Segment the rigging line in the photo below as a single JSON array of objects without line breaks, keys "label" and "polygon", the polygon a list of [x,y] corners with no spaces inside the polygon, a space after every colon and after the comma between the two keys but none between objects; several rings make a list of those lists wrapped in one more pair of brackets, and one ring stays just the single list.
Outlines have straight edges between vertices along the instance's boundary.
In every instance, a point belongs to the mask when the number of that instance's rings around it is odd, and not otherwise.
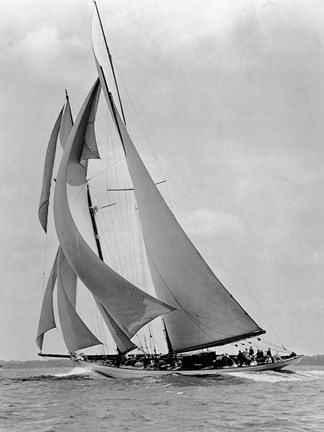
[{"label": "rigging line", "polygon": [[43,255],[43,262],[42,281],[42,293],[44,296],[46,284],[46,271],[47,267],[48,251],[48,236],[46,233],[45,238],[45,243],[43,246],[44,250]]},{"label": "rigging line", "polygon": [[[236,266],[231,255],[224,245],[221,240],[216,233],[215,234],[217,239],[228,257],[229,257],[233,267],[242,280],[244,284],[252,296],[259,309],[262,313],[271,328],[281,344],[283,345],[278,335],[275,331],[264,311],[262,309],[256,299],[252,291],[241,273]],[[141,109],[142,112],[148,120],[157,136],[159,140],[176,169],[180,176],[183,182],[189,191],[192,198],[195,197],[189,185],[186,181],[181,171],[175,162],[175,158],[172,158],[168,150],[163,141],[159,135],[136,97],[136,96],[132,91],[132,94]],[[149,140],[145,131],[130,97],[124,82],[128,82],[123,77],[121,72],[118,68],[117,71],[125,90],[128,97],[134,110],[140,124],[150,145],[150,140]],[[203,209],[203,213],[207,216],[206,219],[209,225],[213,232],[215,232],[213,227],[210,222],[207,214]],[[156,155],[151,145],[150,146],[153,154],[157,161]],[[167,186],[168,195],[169,197],[169,191]],[[163,171],[161,167],[160,168],[163,174]]]},{"label": "rigging line", "polygon": [[[150,142],[148,138],[145,130],[138,116],[135,108],[130,97],[129,96],[126,88],[122,79],[122,82],[125,88],[125,90],[134,109],[134,111],[142,128],[145,135],[149,144],[151,143]],[[181,176],[183,181],[184,182],[191,193],[192,197],[193,195],[193,194],[190,190],[189,186],[186,183],[183,177]],[[150,146],[153,154],[156,160],[157,160],[156,154],[155,154],[154,150],[151,145]],[[236,305],[238,310],[240,307],[234,299],[233,300],[233,305]],[[181,173],[175,163],[174,164],[174,165],[181,175]],[[159,165],[160,169],[164,177],[164,174],[161,166]],[[170,159],[172,160],[171,157],[166,148],[165,147],[166,150]],[[248,314],[244,311],[241,311],[243,315]],[[160,141],[164,147],[162,140],[160,138]],[[168,196],[169,194],[169,189],[167,188]],[[225,296],[225,294],[219,294],[217,295],[221,295]],[[136,100],[136,96],[134,94],[134,96]],[[222,287],[224,285],[219,281],[221,283]],[[142,110],[144,114],[146,113]],[[139,106],[141,107],[139,103],[138,101]],[[216,276],[217,280],[219,279]],[[224,286],[225,290],[227,289]]]},{"label": "rigging line", "polygon": [[[135,113],[138,119],[138,121],[142,128],[148,142],[151,148],[151,150],[157,162],[159,161],[158,160],[154,151],[154,150],[151,145],[145,130],[138,115],[134,105],[133,106],[132,100],[129,95],[127,89],[122,78],[122,80],[121,80],[123,84],[128,97],[133,107]],[[193,194],[181,173],[181,172],[170,155],[167,149],[164,145],[163,142],[156,132],[159,139],[166,151],[169,157],[173,162],[176,169],[179,173],[182,179],[182,180],[190,192],[193,198]],[[220,240],[218,239],[223,248],[228,256],[230,256],[229,252],[227,251]],[[147,117],[145,113],[137,99],[135,95],[134,96],[135,98],[142,111],[146,117]],[[164,175],[162,168],[158,162],[158,164],[159,166],[163,175]],[[170,198],[169,190],[167,187],[168,197]],[[248,314],[244,311],[241,311],[243,315]],[[235,266],[233,262],[232,260],[232,264],[235,269]],[[238,302],[234,301],[234,305]],[[244,281],[246,286],[247,285],[245,281]],[[208,219],[207,217],[207,221],[209,222]],[[240,308],[239,306],[236,307]]]},{"label": "rigging line", "polygon": [[[101,235],[102,233],[104,244],[106,245],[107,251],[116,270],[121,269],[121,259],[119,251],[117,246],[116,231],[114,227],[113,209],[109,208],[110,223],[109,224],[107,213],[105,212],[99,212],[103,220],[103,224],[101,224],[101,219],[100,217],[97,219],[99,224]],[[107,134],[105,141],[106,144],[107,162],[110,157],[110,151],[112,151],[112,159],[115,159],[115,147],[108,144],[113,140],[111,130],[113,130],[109,126],[109,118],[107,118],[108,123],[106,128]],[[106,176],[105,177],[106,186],[105,191],[105,197],[107,197],[109,203],[110,199],[109,195],[107,192],[109,181],[109,174],[110,172],[114,173],[114,170],[109,170],[107,169],[115,166],[121,159],[116,161],[101,172],[105,172]],[[111,241],[109,234],[112,230],[115,241]],[[98,203],[101,202],[95,194]],[[100,207],[103,207],[102,203]]]},{"label": "rigging line", "polygon": [[[126,252],[129,260],[130,266],[129,270],[132,274],[133,280],[135,279],[135,275],[133,259],[134,249],[132,223],[132,216],[133,206],[130,205],[130,195],[125,192],[122,195],[125,208],[125,215],[123,219],[123,232],[127,245]],[[124,182],[129,178],[126,171],[124,174],[125,175]]]},{"label": "rigging line", "polygon": [[[115,268],[121,270],[122,267],[120,254],[117,245],[116,231],[114,227],[114,219],[112,213],[112,208],[108,206],[111,224],[109,225],[106,221],[106,216],[101,213],[103,217],[104,221],[104,225],[106,228],[106,230],[103,228],[99,217],[97,220],[101,233],[102,234],[105,232],[109,233],[109,231],[112,231],[115,243],[111,241],[103,235],[102,236],[104,242],[107,248],[108,253],[109,253],[112,260],[114,262]],[[100,201],[95,193],[92,189],[92,195],[96,198],[97,204],[98,202],[100,206]],[[115,244],[115,248],[112,246]],[[117,261],[116,259],[117,256]]]},{"label": "rigging line", "polygon": [[[136,248],[138,249],[137,245],[135,242],[135,237],[134,232],[136,228],[136,220],[135,201],[134,194],[127,194],[126,192],[124,193],[126,204],[128,210],[127,215],[129,230],[128,236],[129,238],[129,246],[130,256],[132,267],[132,272],[135,281],[136,279]],[[129,175],[128,177],[128,182],[130,182]]]},{"label": "rigging line", "polygon": [[[136,222],[137,222],[136,227],[137,241],[139,252],[137,255],[139,264],[137,265],[140,270],[139,277],[139,287],[143,288],[148,293],[148,288],[147,267],[148,269],[147,261],[145,261],[145,250],[143,241],[143,237],[141,229],[140,219],[138,213],[139,212],[135,212]],[[156,350],[156,345],[158,345],[154,337],[154,329],[152,323],[149,323],[148,328],[150,335],[150,349]],[[135,202],[136,205],[136,199]],[[142,330],[145,331],[145,329]]]},{"label": "rigging line", "polygon": [[[140,252],[140,246],[137,221],[138,217],[138,213],[136,210],[136,201],[135,194],[129,194],[125,193],[126,201],[128,201],[129,215],[129,223],[131,228],[130,233],[130,238],[131,244],[130,244],[132,255],[132,262],[133,266],[134,280],[138,280],[139,286],[143,286],[143,281],[145,284],[145,279],[143,276],[145,275],[144,268],[141,264],[141,262],[137,262],[141,261],[142,255]],[[140,268],[141,272],[135,272],[138,267]]]},{"label": "rigging line", "polygon": [[[208,337],[212,340],[215,339],[201,327],[199,321],[191,314],[187,311],[177,299],[174,295],[156,266],[155,263],[152,258],[147,247],[146,248],[147,253],[150,257],[151,261],[164,284],[167,289],[175,301],[180,307],[181,309],[187,316],[198,328],[200,330]],[[224,334],[228,335],[225,333],[224,333]]]},{"label": "rigging line", "polygon": [[[211,331],[214,333],[218,333],[228,336],[231,334],[224,332],[226,331],[221,331],[217,329],[215,330],[211,328],[206,324],[205,324],[198,320],[205,317],[203,317],[199,315],[198,318],[197,322],[199,323],[199,327],[200,329],[203,327],[210,331]],[[227,326],[229,326],[233,329],[237,330],[238,329],[242,331],[243,331],[242,327],[240,327],[236,325],[231,324],[227,324]],[[219,323],[224,326],[224,322],[215,320],[212,322]],[[248,331],[244,330],[245,333]],[[198,327],[198,324],[197,325]]]},{"label": "rigging line", "polygon": [[142,270],[142,275],[143,287],[144,285],[147,293],[148,291],[148,280],[147,276],[148,266],[147,260],[145,260],[146,255],[143,237],[140,220],[138,212],[136,212],[137,230],[138,242],[140,253],[137,255],[139,255],[140,267]]},{"label": "rigging line", "polygon": [[125,157],[121,158],[110,165],[107,165],[105,168],[91,176],[91,177],[88,178],[88,181],[92,181],[91,180],[104,172],[105,172],[110,169],[115,165],[120,162],[125,161]]},{"label": "rigging line", "polygon": [[[78,109],[73,109],[72,111],[71,102],[70,104],[71,114],[73,110],[74,110],[77,112],[79,112],[81,108],[83,101],[82,103],[78,103],[74,98],[69,95],[68,97],[70,102],[72,101],[73,106],[77,108]],[[96,118],[96,127],[99,127],[102,131],[107,132],[107,131],[104,125]],[[73,125],[73,120],[72,123]]]},{"label": "rigging line", "polygon": [[114,65],[112,60],[112,56],[108,45],[105,33],[101,19],[96,1],[94,0],[93,0],[99,21],[101,30],[105,45],[110,64],[117,93],[120,106],[123,119],[125,126],[126,122],[122,103],[121,99],[118,85],[115,73]]},{"label": "rigging line", "polygon": [[[147,115],[135,94],[132,90],[122,72],[117,67],[117,72],[119,76],[120,80],[123,85],[124,90],[132,107],[143,133],[150,148],[156,162],[164,179],[166,176],[157,156],[153,146],[152,145],[148,135],[143,125],[143,124],[131,97],[130,94],[131,93],[142,113],[147,120],[154,132],[162,146],[166,151],[170,159],[173,160],[170,155],[167,149],[152,122]],[[166,183],[166,187],[169,205],[172,209],[171,198],[170,193],[167,182]]]},{"label": "rigging line", "polygon": [[275,348],[281,348],[279,349],[283,348],[285,352],[286,351],[288,350],[282,345],[282,346],[277,345],[272,342],[262,339],[261,340],[260,342],[265,346],[269,346],[269,345]]},{"label": "rigging line", "polygon": [[[120,257],[122,253],[119,246],[119,242],[117,241],[116,228],[116,224],[115,224],[112,211],[110,210],[111,220],[112,224],[113,236],[115,241],[115,245],[118,255],[120,267],[120,271],[124,270],[124,266]],[[117,185],[118,188],[119,186],[119,176],[116,168],[116,164],[114,164],[114,168],[112,171],[112,175],[114,178],[114,180]],[[124,235],[125,236],[126,229],[125,231],[124,217],[120,217],[119,221],[121,226],[121,230]],[[110,150],[112,154],[112,160],[116,159],[116,154],[118,149],[114,146],[110,146]],[[123,206],[122,201],[120,201],[121,206]],[[108,191],[107,196],[109,196],[109,192]]]},{"label": "rigging line", "polygon": [[129,228],[128,231],[128,244],[130,259],[130,265],[133,278],[135,284],[136,278],[136,254],[135,250],[134,233],[133,224],[134,226],[134,220],[133,222],[134,215],[132,214],[133,208],[134,207],[131,203],[130,195],[125,193],[125,199],[127,212],[126,214],[127,220],[126,222]]}]

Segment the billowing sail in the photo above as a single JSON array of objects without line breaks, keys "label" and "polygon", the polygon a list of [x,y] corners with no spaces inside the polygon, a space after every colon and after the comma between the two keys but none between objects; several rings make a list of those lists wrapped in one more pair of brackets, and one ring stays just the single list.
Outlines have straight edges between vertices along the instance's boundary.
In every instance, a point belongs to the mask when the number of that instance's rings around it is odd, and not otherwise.
[{"label": "billowing sail", "polygon": [[57,141],[58,136],[59,132],[63,109],[62,108],[55,123],[54,127],[51,134],[47,149],[44,168],[43,174],[43,178],[41,194],[38,214],[39,220],[45,232],[47,232],[47,227],[48,211],[50,191],[52,175],[55,156]]},{"label": "billowing sail", "polygon": [[[48,206],[50,190],[50,185],[53,169],[57,140],[58,134],[63,148],[64,148],[67,140],[72,128],[73,123],[71,110],[68,98],[66,103],[59,115],[50,138],[45,161],[43,188],[41,202],[44,201],[44,206],[41,207],[40,216],[41,222],[46,232]],[[40,317],[37,341],[38,346],[42,351],[44,333],[50,329],[55,327],[55,323],[53,307],[53,290],[57,278],[58,266],[58,257],[60,253],[60,247],[57,252],[53,266],[48,281],[43,300],[42,309]],[[69,286],[70,303],[75,307],[76,291],[76,285],[77,279],[72,269],[69,271],[59,272],[59,278],[63,286]],[[64,267],[68,266],[67,261]]]},{"label": "billowing sail", "polygon": [[81,161],[85,160],[94,159],[99,159],[100,157],[98,150],[95,133],[95,129],[94,125],[100,93],[99,90],[96,94],[94,102],[92,104],[84,136],[84,143],[81,157],[80,158]]},{"label": "billowing sail", "polygon": [[67,98],[67,100],[64,109],[61,121],[59,133],[60,141],[61,145],[64,149],[73,125],[73,119],[70,105],[68,97]]},{"label": "billowing sail", "polygon": [[130,351],[136,348],[136,346],[114,321],[105,308],[97,301],[97,305],[100,312],[118,348],[121,353],[125,353]]},{"label": "billowing sail", "polygon": [[260,334],[264,332],[242,308],[216,277],[193,245],[179,224],[152,180],[138,153],[114,104],[112,97],[107,88],[105,79],[96,59],[98,72],[111,115],[115,120],[117,129],[120,135],[125,152],[128,166],[134,187],[149,265],[158,298],[177,309],[164,318],[174,351],[181,352],[223,344]]},{"label": "billowing sail", "polygon": [[65,256],[77,275],[98,301],[107,311],[116,325],[130,338],[144,325],[156,317],[173,310],[173,308],[145,293],[126,280],[99,259],[83,238],[74,221],[69,203],[68,196],[71,190],[85,188],[86,182],[84,167],[80,163],[84,145],[84,139],[89,117],[92,112],[92,105],[96,103],[97,93],[100,89],[99,79],[97,80],[80,111],[69,137],[60,166],[56,184],[54,202],[54,215],[55,225],[59,241]]},{"label": "billowing sail", "polygon": [[58,259],[60,248],[59,248],[56,255],[51,271],[44,294],[39,323],[36,340],[36,342],[40,350],[42,350],[44,335],[46,332],[56,327],[53,308],[53,292],[57,276]]},{"label": "billowing sail", "polygon": [[75,296],[76,276],[70,265],[63,254],[61,249],[58,257],[57,282],[57,289],[58,309],[62,332],[65,344],[69,352],[77,351],[77,350],[97,345],[101,343],[86,326],[77,313],[75,309]]}]

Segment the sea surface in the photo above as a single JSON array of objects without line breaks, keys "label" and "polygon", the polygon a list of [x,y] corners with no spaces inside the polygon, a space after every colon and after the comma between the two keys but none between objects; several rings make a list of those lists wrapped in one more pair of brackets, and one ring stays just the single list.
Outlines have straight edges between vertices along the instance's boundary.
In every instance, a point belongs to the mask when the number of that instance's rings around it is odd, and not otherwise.
[{"label": "sea surface", "polygon": [[284,372],[242,373],[211,378],[196,378],[173,376],[158,378],[146,378],[120,381],[90,374],[79,368],[58,367],[34,369],[9,369],[4,367],[0,371],[0,431],[84,432],[112,431],[193,432],[208,431],[295,431],[324,431],[324,366],[300,366]]}]

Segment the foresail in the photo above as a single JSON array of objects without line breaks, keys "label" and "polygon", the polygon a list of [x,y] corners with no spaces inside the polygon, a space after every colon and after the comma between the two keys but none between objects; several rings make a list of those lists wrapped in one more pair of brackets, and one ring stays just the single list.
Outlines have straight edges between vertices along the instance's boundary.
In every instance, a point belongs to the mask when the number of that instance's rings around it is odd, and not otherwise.
[{"label": "foresail", "polygon": [[43,299],[38,329],[37,333],[36,342],[40,350],[42,350],[44,335],[46,332],[56,327],[53,308],[53,292],[57,276],[58,259],[60,248],[59,248],[56,255],[46,287],[45,292]]},{"label": "foresail", "polygon": [[69,352],[71,352],[101,344],[101,343],[80,318],[75,309],[76,276],[70,265],[63,254],[62,250],[60,250],[58,261],[57,293],[58,309],[62,332],[65,344]]},{"label": "foresail", "polygon": [[60,166],[56,184],[54,202],[54,218],[56,230],[60,244],[67,259],[77,275],[99,303],[105,308],[114,322],[128,338],[132,337],[141,327],[159,315],[169,312],[173,308],[145,293],[129,282],[100,260],[84,239],[78,229],[72,216],[68,197],[68,193],[71,189],[80,190],[86,186],[85,170],[80,161],[83,151],[85,136],[89,118],[91,116],[93,104],[95,104],[100,87],[99,80],[96,81],[80,111],[72,130],[67,143]]},{"label": "foresail", "polygon": [[47,232],[47,227],[48,211],[50,191],[52,176],[54,162],[57,142],[60,126],[62,116],[63,108],[62,108],[55,123],[54,127],[51,134],[47,149],[44,168],[43,174],[43,178],[41,194],[38,214],[39,220],[45,232]]},{"label": "foresail", "polygon": [[88,119],[84,137],[84,143],[82,153],[80,160],[85,161],[91,159],[100,159],[100,157],[96,140],[94,122],[95,124],[95,120],[100,93],[100,90],[96,94],[95,99],[92,105]]},{"label": "foresail", "polygon": [[125,353],[130,351],[136,348],[136,346],[114,321],[105,308],[97,301],[97,305],[100,312],[118,348],[121,353]]},{"label": "foresail", "polygon": [[67,99],[63,112],[62,118],[61,121],[59,133],[60,141],[62,148],[64,149],[73,125],[73,120],[69,99]]},{"label": "foresail", "polygon": [[113,102],[112,96],[108,90],[102,70],[96,59],[97,68],[110,113],[115,122],[123,144],[129,170],[134,187],[149,265],[158,298],[177,309],[164,318],[173,349],[178,352],[185,351],[228,343],[232,341],[254,336],[264,332],[242,308],[216,277],[193,245],[179,224],[152,180],[137,151]]}]

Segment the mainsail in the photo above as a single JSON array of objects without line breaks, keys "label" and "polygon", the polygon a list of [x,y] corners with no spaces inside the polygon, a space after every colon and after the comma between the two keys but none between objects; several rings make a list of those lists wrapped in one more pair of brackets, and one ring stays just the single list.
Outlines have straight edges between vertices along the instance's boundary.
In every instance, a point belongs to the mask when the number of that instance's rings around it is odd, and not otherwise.
[{"label": "mainsail", "polygon": [[[51,183],[58,135],[62,144],[63,154],[56,177],[53,209],[55,227],[59,245],[46,288],[42,306],[37,336],[37,344],[42,351],[44,334],[56,326],[53,307],[53,291],[56,284],[58,313],[64,341],[70,355],[38,353],[42,356],[70,357],[79,364],[103,375],[116,378],[133,378],[143,376],[161,376],[176,373],[189,376],[238,372],[238,366],[246,365],[246,371],[277,370],[299,361],[302,356],[290,355],[269,364],[270,352],[267,359],[240,357],[225,355],[220,362],[214,353],[200,353],[199,368],[196,354],[187,356],[167,356],[149,353],[150,365],[146,367],[147,356],[142,360],[143,368],[131,366],[129,360],[120,355],[137,348],[131,339],[144,326],[155,318],[163,315],[163,326],[169,353],[192,351],[230,343],[265,333],[225,288],[199,253],[182,228],[153,181],[127,131],[125,117],[111,55],[107,44],[97,6],[94,0],[103,35],[112,75],[120,105],[120,115],[108,86],[103,69],[95,57],[99,77],[94,84],[83,104],[74,124],[68,99],[55,124],[47,150],[39,215],[41,225],[46,233]],[[90,190],[91,179],[86,179],[90,159],[100,159],[95,133],[95,120],[101,87],[103,89],[106,101],[124,152],[133,188],[119,189],[108,189],[109,191],[134,190],[136,203],[141,225],[142,236],[140,240],[131,235],[128,239],[135,248],[144,244],[149,268],[158,298],[153,297],[140,289],[104,262],[104,257],[95,215],[99,209],[113,205],[93,206]],[[81,317],[80,304],[77,309],[77,282],[81,282],[91,294],[106,325],[117,346],[118,356],[74,354],[78,350],[102,344],[95,334],[89,329]],[[129,200],[116,216],[121,219],[121,223],[108,222],[108,232],[116,224],[124,235],[124,224],[120,215],[128,208]],[[140,271],[147,267],[141,253]],[[128,260],[119,260],[128,266]],[[144,335],[144,343],[148,352],[147,344]],[[137,254],[128,257],[137,259]]]},{"label": "mainsail", "polygon": [[229,343],[233,341],[255,336],[264,332],[245,311],[226,289],[214,274],[189,239],[181,227],[157,188],[141,159],[114,104],[112,95],[109,91],[103,71],[95,55],[97,68],[110,113],[115,122],[125,153],[130,174],[134,187],[149,265],[156,291],[159,299],[168,304],[173,306],[176,310],[164,318],[173,349],[177,352],[181,352]]}]

